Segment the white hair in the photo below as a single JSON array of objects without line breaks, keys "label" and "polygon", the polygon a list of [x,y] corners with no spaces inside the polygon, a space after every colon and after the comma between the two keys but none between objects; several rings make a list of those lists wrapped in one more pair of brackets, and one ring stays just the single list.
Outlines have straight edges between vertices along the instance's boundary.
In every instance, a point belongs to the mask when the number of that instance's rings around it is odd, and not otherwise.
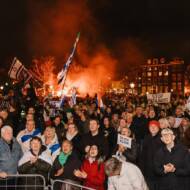
[{"label": "white hair", "polygon": [[7,125],[6,125],[2,127],[1,130],[1,136],[3,136],[3,134],[4,134],[6,130],[11,130],[13,133],[13,130],[11,126]]},{"label": "white hair", "polygon": [[169,122],[166,118],[163,118],[159,119],[160,126],[161,125],[163,124],[166,128],[167,128],[171,127]]},{"label": "white hair", "polygon": [[174,133],[171,129],[167,128],[164,129],[162,129],[161,134],[162,135],[169,134],[174,135]]}]

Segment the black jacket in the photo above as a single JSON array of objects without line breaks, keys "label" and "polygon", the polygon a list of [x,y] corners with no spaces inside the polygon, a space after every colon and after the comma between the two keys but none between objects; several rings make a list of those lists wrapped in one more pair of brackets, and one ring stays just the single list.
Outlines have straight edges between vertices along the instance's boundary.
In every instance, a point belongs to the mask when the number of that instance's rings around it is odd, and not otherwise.
[{"label": "black jacket", "polygon": [[[188,151],[183,145],[179,144],[175,144],[170,153],[166,147],[167,146],[163,146],[156,154],[154,158],[154,167],[155,171],[159,178],[158,185],[158,190],[187,190],[189,189],[187,180],[189,173],[189,153]],[[176,169],[177,170],[173,173],[164,173],[164,170],[163,165],[170,163],[174,165]]]},{"label": "black jacket", "polygon": [[133,121],[130,128],[133,133],[134,133],[137,143],[139,143],[140,145],[141,142],[148,133],[148,121],[143,115],[139,117],[135,115],[133,119]]},{"label": "black jacket", "polygon": [[81,163],[81,162],[76,153],[75,154],[74,150],[68,158],[66,162],[63,167],[64,169],[64,170],[63,174],[59,176],[55,176],[55,174],[56,174],[58,170],[62,168],[62,166],[59,162],[58,155],[54,162],[50,173],[50,177],[53,179],[65,180],[68,179],[76,181],[78,181],[78,179],[75,175],[74,177],[74,173],[73,173],[75,169],[80,169]]},{"label": "black jacket", "polygon": [[160,134],[155,135],[157,136],[153,136],[150,134],[146,136],[143,143],[142,152],[140,156],[140,167],[145,177],[151,179],[151,180],[155,180],[156,178],[154,171],[154,166],[153,161],[154,163],[154,157],[156,153],[163,145],[163,144],[160,138]]},{"label": "black jacket", "polygon": [[83,153],[83,157],[86,153],[85,152],[85,148],[86,146],[97,145],[101,150],[102,156],[106,157],[107,159],[109,152],[109,146],[107,140],[101,132],[98,132],[98,134],[94,136],[93,137],[90,132],[86,134],[82,137],[81,144],[81,152]]},{"label": "black jacket", "polygon": [[[36,162],[32,164],[31,165],[30,161],[29,161],[23,164],[18,167],[18,172],[21,174],[34,174],[42,175],[45,179],[47,184],[48,180],[48,176],[51,166],[49,163],[42,159],[38,158]],[[21,183],[31,185],[37,184],[38,185],[42,185],[43,183],[42,179],[38,177],[34,178],[28,178],[26,182],[25,183],[23,179],[21,182]],[[26,189],[29,190],[43,190],[43,187],[36,187],[38,188],[32,187]],[[23,190],[25,189],[23,186]],[[21,187],[20,189],[22,189]]]}]

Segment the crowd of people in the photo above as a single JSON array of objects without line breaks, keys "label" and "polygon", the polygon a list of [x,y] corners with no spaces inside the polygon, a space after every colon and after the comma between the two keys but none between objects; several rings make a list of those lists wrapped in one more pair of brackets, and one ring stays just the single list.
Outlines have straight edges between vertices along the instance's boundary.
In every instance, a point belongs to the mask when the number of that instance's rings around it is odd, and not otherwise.
[{"label": "crowd of people", "polygon": [[[0,126],[1,130],[0,147],[0,177],[5,178],[13,174],[39,174],[45,177],[46,185],[51,185],[53,180],[64,180],[76,184],[80,184],[98,190],[188,190],[190,189],[190,155],[189,151],[190,147],[190,114],[187,106],[187,97],[181,96],[172,96],[170,103],[164,104],[149,104],[145,96],[106,94],[102,97],[104,105],[100,106],[97,100],[97,96],[93,97],[77,98],[77,102],[74,106],[69,103],[69,98],[65,98],[59,107],[51,107],[51,97],[43,98],[36,97],[32,87],[20,90],[10,89],[5,95],[1,97],[0,112]],[[118,133],[131,139],[131,148],[127,147],[122,144],[118,143]],[[64,189],[62,183],[56,183],[55,190]],[[32,184],[33,180],[28,182]]]}]

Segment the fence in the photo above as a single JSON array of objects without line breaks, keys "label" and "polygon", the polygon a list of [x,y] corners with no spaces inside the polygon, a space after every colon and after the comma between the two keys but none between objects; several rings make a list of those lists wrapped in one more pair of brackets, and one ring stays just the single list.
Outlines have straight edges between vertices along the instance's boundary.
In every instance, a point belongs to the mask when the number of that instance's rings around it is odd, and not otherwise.
[{"label": "fence", "polygon": [[0,190],[43,190],[47,189],[45,179],[42,175],[34,175],[31,174],[27,175],[10,175],[6,178],[0,178]]},{"label": "fence", "polygon": [[80,185],[72,182],[68,180],[63,180],[65,181],[61,180],[54,180],[52,184],[52,190],[96,190],[94,189]]}]

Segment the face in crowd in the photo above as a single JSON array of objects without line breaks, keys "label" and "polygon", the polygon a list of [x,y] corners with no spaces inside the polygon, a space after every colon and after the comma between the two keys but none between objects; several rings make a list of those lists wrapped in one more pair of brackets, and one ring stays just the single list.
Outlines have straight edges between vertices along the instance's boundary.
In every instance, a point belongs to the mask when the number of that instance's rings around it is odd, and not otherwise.
[{"label": "face in crowd", "polygon": [[89,125],[89,129],[91,133],[93,133],[98,132],[99,126],[99,125],[96,120],[91,120]]},{"label": "face in crowd", "polygon": [[53,139],[55,136],[55,128],[51,127],[46,127],[46,130],[45,128],[44,134],[45,138],[48,138]]},{"label": "face in crowd", "polygon": [[42,145],[39,139],[32,139],[30,143],[31,149],[35,152],[39,152],[41,148]]},{"label": "face in crowd", "polygon": [[72,150],[73,147],[71,142],[67,140],[66,140],[64,141],[63,141],[62,145],[62,149],[63,153],[67,154],[73,151]]},{"label": "face in crowd", "polygon": [[161,133],[161,138],[162,142],[166,145],[170,145],[170,144],[174,143],[175,137],[175,136],[172,130],[170,129],[163,129]]},{"label": "face in crowd", "polygon": [[157,125],[153,124],[149,125],[149,131],[153,137],[154,136],[157,135],[159,131],[159,127]]},{"label": "face in crowd", "polygon": [[141,107],[137,107],[136,110],[136,114],[138,115],[142,115],[143,113],[143,108]]},{"label": "face in crowd", "polygon": [[33,120],[34,120],[34,115],[32,114],[27,114],[26,117],[26,121]]},{"label": "face in crowd", "polygon": [[28,132],[32,132],[35,128],[35,124],[34,120],[29,120],[28,122],[27,120],[26,127],[26,128]]},{"label": "face in crowd", "polygon": [[2,110],[1,112],[0,110],[0,117],[2,117],[4,121],[6,120],[8,116],[8,112],[6,110]]},{"label": "face in crowd", "polygon": [[98,147],[96,145],[92,145],[90,148],[89,152],[89,156],[93,158],[96,158],[98,154]]},{"label": "face in crowd", "polygon": [[106,118],[104,118],[104,126],[109,126],[109,120],[106,116]]},{"label": "face in crowd", "polygon": [[77,132],[77,128],[76,128],[75,124],[71,123],[73,124],[69,124],[67,130],[69,134],[75,134]]},{"label": "face in crowd", "polygon": [[128,137],[130,137],[131,133],[130,129],[128,127],[124,127],[123,129],[122,127],[121,134],[122,135]]},{"label": "face in crowd", "polygon": [[125,119],[120,119],[119,125],[121,128],[126,127],[127,124]]},{"label": "face in crowd", "polygon": [[35,114],[35,109],[32,107],[31,106],[28,110],[28,114],[33,114],[31,115]]},{"label": "face in crowd", "polygon": [[56,117],[54,120],[55,125],[58,126],[61,122],[61,118],[60,117]]},{"label": "face in crowd", "polygon": [[170,127],[170,123],[169,122],[166,118],[161,118],[163,119],[159,119],[160,128],[162,129],[169,128]]},{"label": "face in crowd", "polygon": [[175,111],[176,116],[181,116],[183,113],[183,111],[181,107],[177,107]]},{"label": "face in crowd", "polygon": [[6,142],[10,142],[13,138],[13,130],[10,126],[6,126],[2,128],[1,131],[1,136]]}]

